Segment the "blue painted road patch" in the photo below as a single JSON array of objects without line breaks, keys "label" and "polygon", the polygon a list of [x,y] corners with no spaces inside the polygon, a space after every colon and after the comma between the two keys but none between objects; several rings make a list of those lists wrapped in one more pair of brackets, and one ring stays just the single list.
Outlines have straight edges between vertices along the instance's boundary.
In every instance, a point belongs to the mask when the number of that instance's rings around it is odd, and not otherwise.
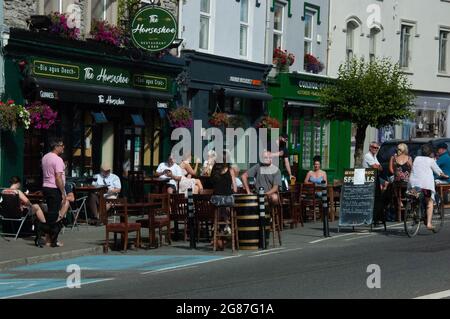
[{"label": "blue painted road patch", "polygon": [[[0,299],[18,297],[31,294],[53,290],[67,288],[66,279],[0,279]],[[109,279],[85,279],[80,282],[81,285],[104,281]]]},{"label": "blue painted road patch", "polygon": [[76,258],[58,261],[37,264],[18,267],[13,269],[13,271],[66,271],[67,267],[72,264],[80,265],[82,272],[83,270],[102,271],[116,271],[132,269],[148,271],[153,270],[157,270],[175,267],[187,266],[222,259],[225,257],[215,256],[86,256]]}]

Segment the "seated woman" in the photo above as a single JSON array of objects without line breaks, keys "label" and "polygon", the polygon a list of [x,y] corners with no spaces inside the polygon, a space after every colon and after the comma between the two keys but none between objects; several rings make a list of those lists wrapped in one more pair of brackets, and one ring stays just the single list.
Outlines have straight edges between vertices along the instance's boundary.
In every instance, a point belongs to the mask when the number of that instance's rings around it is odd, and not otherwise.
[{"label": "seated woman", "polygon": [[27,208],[31,207],[32,213],[40,222],[45,223],[46,221],[44,214],[41,208],[38,204],[31,204],[30,200],[28,199],[24,193],[20,190],[21,186],[21,181],[19,177],[15,176],[13,176],[10,180],[10,185],[9,189],[6,189],[1,192],[4,193],[8,193],[12,192],[17,194],[19,195],[20,203],[20,209],[25,213]]},{"label": "seated woman", "polygon": [[326,172],[321,170],[321,163],[319,159],[315,158],[313,164],[313,170],[308,172],[305,178],[304,183],[313,183],[317,185],[321,185],[326,184],[328,183],[327,179],[327,175]]},{"label": "seated woman", "polygon": [[190,162],[191,154],[186,154],[183,159],[183,160],[179,165],[182,171],[182,175],[179,185],[179,193],[184,193],[187,197],[187,192],[190,187],[193,191],[193,194],[198,194],[203,190],[203,186],[200,180],[192,177],[197,175],[196,174],[199,164],[199,160],[197,160],[194,169],[191,167]]}]

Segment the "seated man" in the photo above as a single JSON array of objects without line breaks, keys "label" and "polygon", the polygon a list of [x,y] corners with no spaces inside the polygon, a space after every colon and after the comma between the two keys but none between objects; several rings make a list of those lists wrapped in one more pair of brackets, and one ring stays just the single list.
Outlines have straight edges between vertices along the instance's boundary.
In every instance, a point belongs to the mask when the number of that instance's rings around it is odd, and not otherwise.
[{"label": "seated man", "polygon": [[167,162],[160,163],[156,171],[156,176],[160,178],[171,178],[167,184],[167,193],[170,194],[176,193],[177,189],[177,184],[181,179],[183,175],[182,171],[179,165],[175,163],[172,155],[169,155]]},{"label": "seated man", "polygon": [[[119,177],[111,172],[111,167],[107,164],[102,164],[101,167],[100,174],[94,175],[94,180],[92,185],[97,187],[104,186],[108,186],[108,191],[103,195],[107,199],[116,199],[121,191],[121,182]],[[88,204],[91,213],[97,221],[96,225],[100,225],[99,218],[98,208],[99,202],[98,195],[94,193],[89,193]],[[107,212],[110,208],[110,204],[106,206]]]},{"label": "seated man", "polygon": [[[445,175],[450,176],[450,156],[447,149],[448,147],[446,143],[440,143],[437,147],[437,154],[439,158],[438,158],[436,162],[437,164],[441,169],[444,173]],[[436,183],[446,184],[450,184],[450,179],[443,179],[445,178],[435,176],[436,178]]]},{"label": "seated man", "polygon": [[246,172],[242,176],[242,180],[244,187],[248,194],[251,194],[248,181],[249,177],[255,178],[255,186],[257,191],[261,186],[264,190],[265,194],[269,199],[270,203],[276,204],[279,202],[278,195],[277,195],[279,187],[281,186],[281,173],[278,167],[272,164],[272,156],[270,152],[265,151],[263,154],[263,159],[262,163],[254,165]]},{"label": "seated man", "polygon": [[10,186],[8,189],[4,189],[1,193],[5,194],[9,193],[18,194],[20,202],[20,209],[25,215],[28,211],[27,210],[31,208],[33,215],[42,223],[46,223],[45,216],[41,208],[38,204],[32,204],[25,194],[20,190],[21,186],[21,181],[19,177],[13,176],[10,180]]}]

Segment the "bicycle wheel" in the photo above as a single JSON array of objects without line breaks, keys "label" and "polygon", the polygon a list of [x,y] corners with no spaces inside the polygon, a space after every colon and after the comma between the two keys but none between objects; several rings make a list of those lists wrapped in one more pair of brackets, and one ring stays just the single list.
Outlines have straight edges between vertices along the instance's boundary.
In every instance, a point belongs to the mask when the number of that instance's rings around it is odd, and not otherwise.
[{"label": "bicycle wheel", "polygon": [[420,226],[420,208],[418,203],[412,203],[409,199],[406,204],[405,214],[404,219],[404,229],[406,233],[410,238],[414,237],[418,233]]},{"label": "bicycle wheel", "polygon": [[444,221],[444,211],[441,200],[440,202],[439,200],[435,206],[434,204],[433,211],[432,220],[432,224],[434,228],[434,232],[438,232],[443,227]]}]

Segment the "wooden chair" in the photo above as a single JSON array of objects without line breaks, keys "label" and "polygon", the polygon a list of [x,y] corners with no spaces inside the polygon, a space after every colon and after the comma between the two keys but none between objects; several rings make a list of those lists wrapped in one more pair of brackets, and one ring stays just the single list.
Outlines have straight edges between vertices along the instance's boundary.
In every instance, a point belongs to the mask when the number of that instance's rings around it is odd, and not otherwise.
[{"label": "wooden chair", "polygon": [[121,234],[121,238],[123,241],[124,246],[123,247],[125,251],[127,250],[128,242],[129,237],[128,236],[130,232],[136,232],[136,248],[140,247],[141,228],[141,224],[137,223],[130,223],[128,219],[128,205],[127,198],[121,198],[119,199],[108,199],[106,202],[112,204],[111,209],[114,210],[116,215],[120,216],[120,221],[117,223],[111,223],[107,222],[105,226],[106,234],[106,240],[104,250],[105,253],[107,253],[109,248],[109,234],[112,233],[114,234],[114,242],[116,245],[117,239],[117,233]]},{"label": "wooden chair", "polygon": [[[284,192],[280,193],[280,197],[281,203],[283,210],[283,214],[285,214],[284,221],[290,224],[290,228],[298,227],[298,223],[300,222],[302,227],[304,227],[302,213],[301,215],[300,193],[299,189],[297,192],[295,188],[288,191],[289,192]],[[287,214],[284,213],[287,212]]]},{"label": "wooden chair", "polygon": [[301,200],[301,214],[306,217],[311,216],[315,223],[317,219],[317,213],[321,214],[321,201],[317,198],[316,194],[317,190],[315,184],[311,183],[302,183],[300,192]]},{"label": "wooden chair", "polygon": [[194,194],[193,197],[194,203],[194,207],[196,219],[197,231],[197,238],[199,241],[201,234],[202,229],[206,235],[207,240],[210,240],[211,236],[210,235],[210,231],[212,231],[212,227],[214,222],[214,218],[215,214],[214,215],[215,208],[210,202],[211,194]]},{"label": "wooden chair", "polygon": [[129,171],[128,174],[128,179],[129,187],[128,196],[130,203],[132,202],[136,203],[140,203],[145,201],[144,186],[144,172],[142,171]]},{"label": "wooden chair", "polygon": [[[213,248],[213,252],[217,250],[217,242],[219,238],[231,237],[232,243],[232,252],[239,249],[238,232],[237,225],[236,212],[233,207],[215,207],[214,212]],[[221,219],[220,209],[225,209],[229,210],[229,219],[225,220]],[[229,226],[231,230],[231,234],[226,234],[220,230],[222,225],[225,227]]]},{"label": "wooden chair", "polygon": [[406,197],[407,183],[405,182],[393,182],[393,198],[397,214],[397,221],[400,222],[402,221],[402,216],[404,213],[406,205]]},{"label": "wooden chair", "polygon": [[276,246],[275,241],[276,243],[275,236],[279,237],[278,238],[278,242],[280,247],[282,244],[281,237],[281,233],[283,225],[283,221],[281,217],[282,213],[282,207],[280,194],[278,192],[278,199],[277,203],[269,202],[267,196],[266,199],[266,205],[265,205],[268,209],[270,214],[271,224],[270,229],[273,234],[272,238],[273,246],[274,247]]},{"label": "wooden chair", "polygon": [[137,222],[141,224],[141,227],[149,229],[149,232],[153,230],[150,228],[158,229],[159,239],[160,246],[163,242],[162,238],[163,230],[165,227],[166,238],[169,244],[171,244],[170,232],[171,228],[169,196],[169,194],[148,194],[147,197],[148,202],[154,204],[160,204],[160,208],[156,208],[154,214],[154,222],[151,226],[151,217],[149,213],[146,218],[137,220]]},{"label": "wooden chair", "polygon": [[179,224],[184,224],[184,240],[187,241],[188,214],[187,213],[187,199],[184,194],[173,193],[175,194],[169,194],[170,212],[170,218],[174,223],[174,233],[176,240],[178,236],[178,228]]}]

